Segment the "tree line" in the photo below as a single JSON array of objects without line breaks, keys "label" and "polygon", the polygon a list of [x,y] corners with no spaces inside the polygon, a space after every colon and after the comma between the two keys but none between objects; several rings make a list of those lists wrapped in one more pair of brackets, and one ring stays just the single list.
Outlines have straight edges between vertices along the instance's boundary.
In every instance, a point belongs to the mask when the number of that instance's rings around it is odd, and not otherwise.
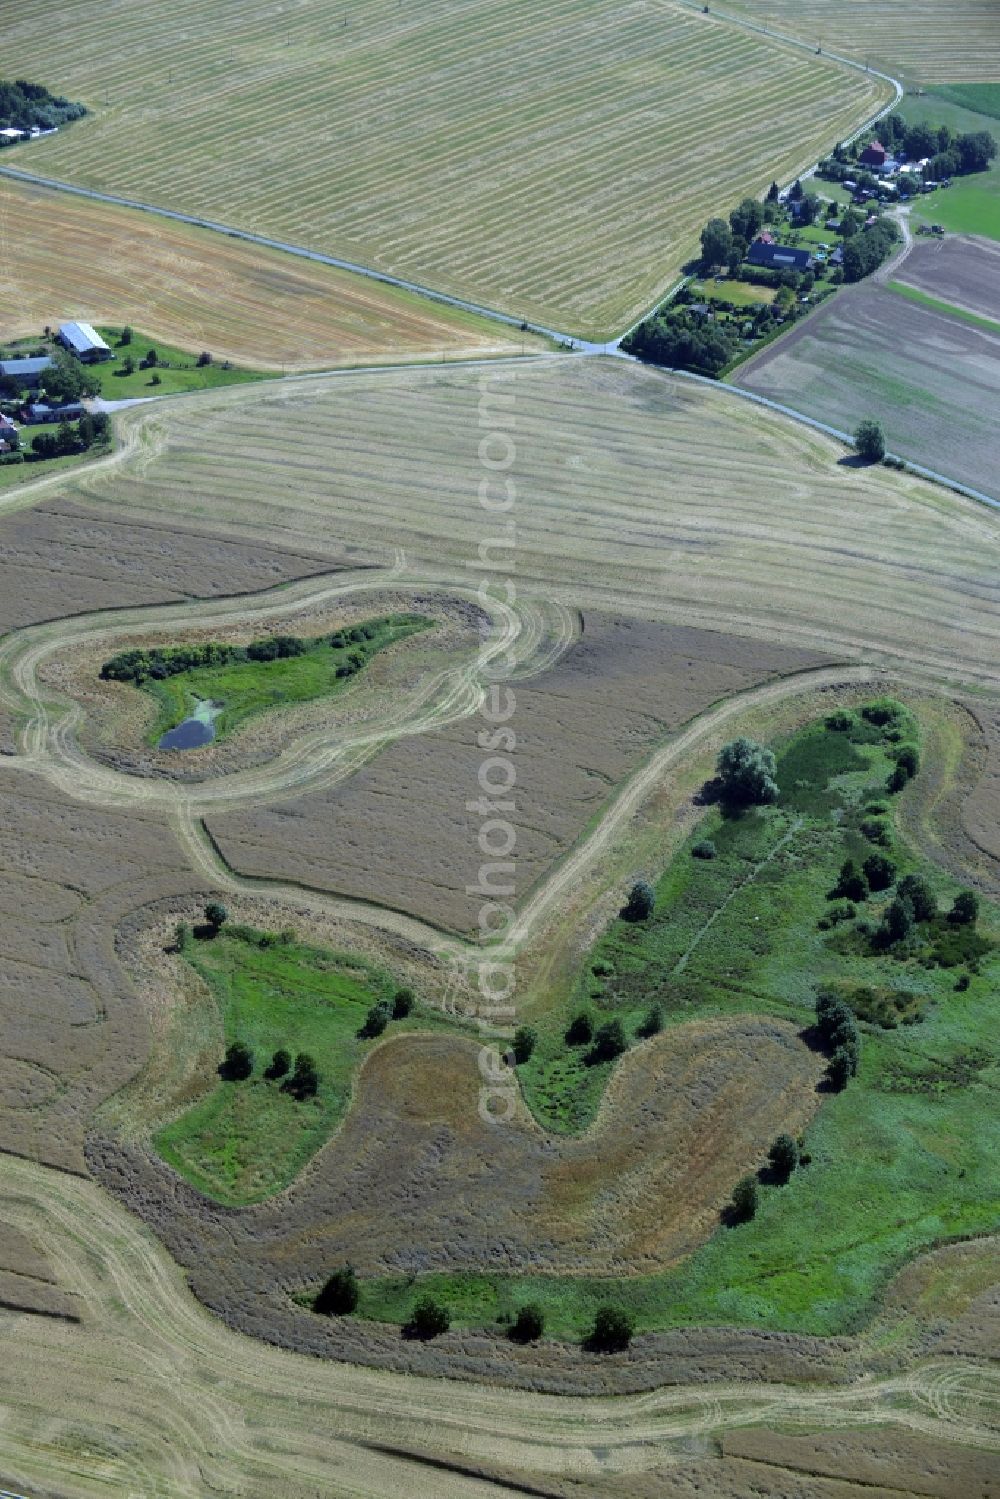
[{"label": "tree line", "polygon": [[33,128],[45,130],[55,128],[64,123],[83,117],[87,112],[84,105],[53,94],[43,85],[23,79],[0,80],[0,129],[12,128],[27,131]]}]

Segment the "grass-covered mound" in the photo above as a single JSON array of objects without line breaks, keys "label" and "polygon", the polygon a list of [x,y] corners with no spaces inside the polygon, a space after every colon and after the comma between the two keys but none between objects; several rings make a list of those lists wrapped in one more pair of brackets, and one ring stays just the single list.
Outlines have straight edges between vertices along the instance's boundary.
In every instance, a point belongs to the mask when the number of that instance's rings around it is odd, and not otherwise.
[{"label": "grass-covered mound", "polygon": [[247,719],[274,707],[310,701],[340,691],[379,651],[432,624],[426,617],[413,614],[393,614],[344,628],[322,637],[305,638],[279,634],[250,642],[246,647],[213,642],[122,651],[104,663],[100,672],[104,679],[135,683],[156,698],[160,711],[146,738],[155,745],[163,734],[192,714],[200,703],[211,702],[224,705],[217,717],[215,738],[218,742]]},{"label": "grass-covered mound", "polygon": [[[318,948],[297,940],[293,933],[267,934],[245,926],[228,925],[213,934],[211,927],[183,937],[183,956],[207,984],[217,1008],[223,1034],[218,1085],[159,1132],[154,1143],[164,1159],[201,1191],[221,1202],[239,1205],[259,1200],[286,1186],[328,1137],[345,1112],[354,1072],[378,1037],[410,1008],[390,974],[362,958]],[[302,1054],[314,1059],[317,1082],[315,1092],[295,1088],[296,1060]],[[227,1048],[248,1047],[251,1061],[249,1073],[225,1065]],[[440,1024],[433,1011],[418,1012],[422,1029]],[[288,1052],[288,1068],[275,1067],[275,1052]],[[369,1017],[380,1006],[384,1027]]]},{"label": "grass-covered mound", "polygon": [[[840,714],[803,730],[777,757],[777,802],[736,811],[713,807],[659,880],[649,918],[614,921],[589,954],[575,993],[562,1010],[538,1025],[535,1049],[518,1071],[524,1093],[540,1122],[553,1131],[577,1130],[591,1121],[615,1062],[601,1059],[594,1042],[604,1026],[617,1022],[626,1047],[658,1028],[700,1017],[755,1012],[793,1020],[820,1046],[815,1000],[830,991],[853,1012],[860,1053],[858,1071],[841,1090],[827,1086],[822,1106],[800,1144],[807,1159],[782,1186],[762,1171],[756,1217],[737,1226],[722,1226],[704,1247],[669,1273],[610,1281],[556,1276],[435,1276],[420,1279],[419,1289],[444,1297],[455,1321],[492,1322],[528,1299],[543,1306],[549,1333],[580,1337],[598,1305],[609,1298],[632,1309],[639,1328],[722,1322],[827,1334],[854,1327],[891,1274],[910,1256],[943,1240],[994,1229],[1000,1219],[1000,1122],[996,1106],[1000,1053],[995,1021],[996,913],[984,908],[973,921],[951,920],[955,887],[940,871],[921,865],[896,832],[893,813],[899,760],[915,764],[916,724],[892,703],[871,705],[868,715]],[[412,1280],[362,1282],[359,1312],[402,1321],[415,1293]],[[847,860],[861,873],[850,900],[841,890]]]}]

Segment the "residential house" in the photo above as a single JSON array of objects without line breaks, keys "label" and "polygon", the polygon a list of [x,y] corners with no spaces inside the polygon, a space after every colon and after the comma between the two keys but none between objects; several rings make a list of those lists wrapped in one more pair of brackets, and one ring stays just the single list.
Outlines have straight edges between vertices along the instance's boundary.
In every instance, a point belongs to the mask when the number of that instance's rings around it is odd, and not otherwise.
[{"label": "residential house", "polygon": [[885,147],[877,140],[870,143],[860,154],[859,163],[870,169],[880,169],[884,166],[888,153]]},{"label": "residential house", "polygon": [[29,424],[54,423],[77,420],[85,414],[85,409],[81,403],[74,402],[56,406],[43,403],[31,403],[25,406],[20,413],[22,421]]},{"label": "residential house", "polygon": [[811,269],[813,265],[813,257],[809,251],[776,244],[763,243],[756,239],[749,249],[746,259],[747,264],[776,270],[789,269],[800,272]]},{"label": "residential house", "polygon": [[17,380],[20,386],[31,389],[37,388],[40,383],[43,372],[52,366],[53,360],[49,355],[30,358],[19,358],[0,360],[0,377],[8,377]]}]

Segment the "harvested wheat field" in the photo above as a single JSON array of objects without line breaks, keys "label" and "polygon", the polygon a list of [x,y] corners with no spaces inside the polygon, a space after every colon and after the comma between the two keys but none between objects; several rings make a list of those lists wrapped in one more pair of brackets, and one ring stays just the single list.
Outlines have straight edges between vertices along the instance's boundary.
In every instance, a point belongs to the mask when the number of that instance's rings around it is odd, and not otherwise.
[{"label": "harvested wheat field", "polygon": [[0,817],[5,832],[0,849],[0,1116],[4,1147],[74,1171],[83,1169],[82,1143],[93,1109],[142,1067],[149,1044],[148,1021],[115,955],[115,927],[137,904],[169,895],[181,897],[196,884],[164,821],[137,808],[123,814],[84,806],[9,762],[0,769]]},{"label": "harvested wheat field", "polygon": [[[818,654],[682,627],[588,613],[580,636],[552,668],[515,686],[517,739],[516,841],[516,897],[520,904],[607,804],[610,791],[628,777],[657,742],[717,701],[779,676],[807,672],[823,663]],[[214,842],[232,868],[242,875],[280,878],[364,900],[375,894],[380,904],[408,912],[436,926],[462,931],[474,927],[481,898],[472,894],[481,860],[477,839],[480,817],[475,810],[482,718],[474,714],[437,733],[402,738],[345,782],[327,790],[210,816],[207,823]]]},{"label": "harvested wheat field", "polygon": [[[597,1124],[580,1138],[556,1141],[538,1128],[522,1104],[503,1130],[482,1120],[476,1107],[480,1084],[476,1042],[462,1037],[409,1033],[376,1048],[360,1071],[351,1111],[337,1135],[287,1191],[270,1201],[236,1212],[206,1200],[141,1145],[96,1133],[88,1144],[88,1162],[103,1184],[141,1211],[188,1273],[199,1299],[240,1329],[310,1352],[337,1354],[362,1342],[365,1328],[330,1323],[293,1304],[294,1292],[318,1288],[329,1265],[352,1261],[363,1275],[451,1270],[608,1274],[663,1268],[689,1252],[715,1229],[734,1177],[761,1159],[779,1126],[802,1127],[816,1110],[821,1061],[788,1023],[746,1017],[679,1027],[630,1053],[617,1070]],[[379,1328],[369,1325],[375,1362],[386,1361]]]},{"label": "harvested wheat field", "polygon": [[[11,19],[4,36],[10,76],[36,75],[93,110],[92,117],[8,157],[13,166],[195,214],[349,258],[561,330],[604,338],[635,320],[674,280],[710,210],[803,169],[891,97],[886,84],[673,3],[569,0],[469,0],[458,13],[451,0],[369,0],[346,9],[332,0],[279,10],[266,0],[222,0],[208,10],[197,0],[170,7],[116,5],[112,30],[84,0],[42,5]],[[777,141],[772,122],[780,108],[783,129]]]},{"label": "harvested wheat field", "polygon": [[1000,67],[1000,28],[995,0],[882,0],[729,0],[728,9],[751,20],[877,67],[914,84],[996,81]]},{"label": "harvested wheat field", "polygon": [[[126,447],[121,463],[69,477],[59,491],[127,514],[131,508],[268,541],[278,534],[286,547],[357,546],[389,558],[402,546],[408,568],[433,577],[470,579],[470,567],[502,576],[513,566],[519,592],[637,616],[660,618],[879,664],[904,663],[950,680],[995,681],[1000,629],[996,607],[1000,549],[996,519],[988,510],[911,476],[847,466],[839,444],[727,393],[619,360],[559,358],[496,372],[440,371],[385,372],[244,393],[207,393],[121,414]],[[490,423],[514,436],[515,509],[504,517],[490,517],[479,504],[480,442]],[[282,441],[258,449],[249,472],[237,457],[255,444],[261,419],[273,421]],[[517,528],[514,555],[502,546],[511,520]],[[481,376],[489,393],[480,418]]]},{"label": "harvested wheat field", "polygon": [[[194,782],[275,762],[289,743],[311,733],[323,737],[357,734],[387,721],[387,706],[404,713],[407,701],[414,713],[444,663],[472,663],[487,616],[473,603],[437,592],[381,590],[374,586],[379,573],[372,571],[373,588],[337,595],[336,585],[303,603],[283,590],[263,592],[221,621],[189,625],[181,613],[171,622],[167,615],[152,629],[133,614],[117,640],[104,629],[97,640],[65,641],[46,659],[39,672],[39,685],[79,704],[85,714],[76,734],[86,755],[122,772]],[[376,652],[348,689],[339,683],[334,697],[324,692],[301,701],[273,692],[274,703],[266,704],[221,740],[182,752],[158,749],[153,729],[163,708],[155,696],[131,683],[102,679],[102,664],[119,649],[148,649],[210,643],[239,646],[275,634],[293,634],[317,642],[330,633],[391,615],[413,616],[427,627]]]},{"label": "harvested wheat field", "polygon": [[130,324],[173,345],[260,368],[286,371],[419,360],[517,354],[544,347],[539,339],[446,305],[330,267],[261,248],[174,221],[31,186],[9,178],[0,180],[0,223],[5,241],[0,273],[0,339],[30,334],[69,315],[98,324]]},{"label": "harvested wheat field", "polygon": [[[615,1399],[523,1392],[402,1376],[292,1355],[239,1336],[199,1306],[187,1292],[182,1274],[144,1226],[93,1183],[7,1156],[0,1163],[6,1217],[34,1240],[49,1243],[65,1280],[83,1301],[83,1323],[73,1330],[52,1318],[0,1316],[6,1332],[4,1383],[18,1398],[5,1404],[0,1450],[5,1482],[23,1492],[86,1499],[145,1492],[183,1499],[236,1482],[248,1499],[314,1499],[317,1493],[354,1499],[403,1499],[431,1486],[436,1499],[502,1499],[517,1484],[539,1493],[597,1499],[744,1495],[732,1477],[785,1482],[769,1465],[713,1458],[705,1440],[728,1428],[784,1423],[803,1433],[836,1426],[844,1439],[843,1481],[834,1486],[794,1473],[787,1491],[814,1499],[871,1499],[872,1487],[846,1488],[860,1443],[860,1484],[869,1467],[864,1438],[876,1428],[892,1432],[910,1494],[921,1494],[916,1464],[946,1454],[957,1427],[973,1455],[961,1472],[996,1459],[996,1436],[986,1404],[992,1390],[989,1370],[965,1357],[931,1360],[909,1357],[901,1377],[875,1372],[860,1382],[843,1379],[847,1349],[811,1340],[709,1332],[664,1339],[656,1376],[651,1339],[639,1339],[628,1354],[601,1358],[550,1344],[552,1368],[578,1371],[577,1383],[609,1388],[670,1382],[658,1392]],[[485,1338],[450,1332],[444,1339],[456,1361],[474,1368]],[[523,1361],[525,1350],[493,1338],[491,1345],[512,1369]],[[403,1345],[433,1375],[436,1349]]]}]

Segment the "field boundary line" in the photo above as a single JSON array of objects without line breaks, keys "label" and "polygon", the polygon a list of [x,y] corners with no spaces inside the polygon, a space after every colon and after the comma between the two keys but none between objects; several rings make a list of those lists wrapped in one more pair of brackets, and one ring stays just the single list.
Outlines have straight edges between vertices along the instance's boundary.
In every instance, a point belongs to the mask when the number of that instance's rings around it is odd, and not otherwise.
[{"label": "field boundary line", "polygon": [[100,191],[5,165],[0,167],[0,175],[46,190],[64,193],[135,210],[228,236],[250,244],[285,253],[354,274],[505,325],[520,331],[530,332],[584,352],[599,352],[610,346],[574,337],[501,311],[353,261],[212,220],[136,199]]},{"label": "field boundary line", "polygon": [[[671,376],[700,384],[767,408],[830,436],[850,449],[854,448],[854,439],[852,435],[803,412],[741,387],[690,371],[659,366]],[[886,457],[905,466],[907,472],[946,488],[993,509],[1000,509],[1000,500],[963,483],[887,450]],[[740,369],[746,369],[753,361],[749,359]],[[770,353],[776,345],[771,343],[766,352]]]}]

